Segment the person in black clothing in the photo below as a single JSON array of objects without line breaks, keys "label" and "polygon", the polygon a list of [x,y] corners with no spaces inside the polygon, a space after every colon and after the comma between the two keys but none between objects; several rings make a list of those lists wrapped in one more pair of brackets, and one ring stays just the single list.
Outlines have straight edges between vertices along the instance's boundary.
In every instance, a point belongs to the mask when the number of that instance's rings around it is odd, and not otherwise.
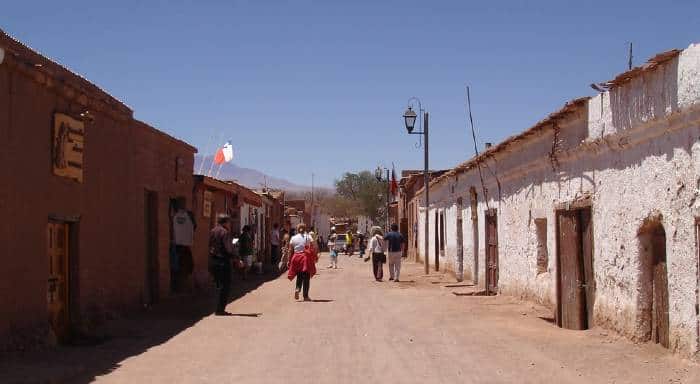
[{"label": "person in black clothing", "polygon": [[360,253],[359,257],[363,259],[367,246],[367,242],[366,238],[364,234],[360,232],[358,232],[356,237],[357,239],[359,251]]},{"label": "person in black clothing", "polygon": [[[216,310],[216,315],[221,316],[231,315],[224,310],[227,304],[231,286],[231,262],[234,257],[231,233],[231,220],[229,216],[221,213],[217,218],[217,225],[210,231],[209,242],[210,273],[213,275],[218,292],[218,298]],[[234,261],[239,263],[237,257]]]},{"label": "person in black clothing", "polygon": [[239,253],[241,260],[244,264],[243,273],[243,280],[247,280],[248,274],[252,268],[254,261],[254,257],[253,238],[251,232],[251,228],[249,225],[245,225],[242,229],[238,244],[239,246]]}]

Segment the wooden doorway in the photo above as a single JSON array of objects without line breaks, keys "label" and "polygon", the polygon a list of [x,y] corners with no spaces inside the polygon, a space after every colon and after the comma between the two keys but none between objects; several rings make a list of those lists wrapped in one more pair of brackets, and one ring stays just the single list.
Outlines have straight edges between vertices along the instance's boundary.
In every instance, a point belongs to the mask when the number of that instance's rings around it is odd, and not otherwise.
[{"label": "wooden doorway", "polygon": [[474,187],[470,187],[470,208],[472,227],[472,243],[473,249],[472,251],[473,255],[472,282],[477,286],[479,282],[479,240],[478,217],[478,196]]},{"label": "wooden doorway", "polygon": [[435,252],[434,257],[434,265],[435,271],[439,271],[439,259],[440,255],[439,240],[440,240],[439,235],[439,214],[437,210],[435,212],[435,221],[434,244],[434,248]]},{"label": "wooden doorway", "polygon": [[664,347],[669,349],[669,313],[668,280],[666,246],[666,234],[664,228],[659,219],[655,219],[645,223],[639,235],[641,263],[642,268],[641,275],[640,307],[642,308],[641,318],[644,325],[644,334],[645,338]]},{"label": "wooden doorway", "polygon": [[485,232],[486,252],[485,263],[486,269],[485,273],[486,277],[485,285],[486,289],[486,295],[496,295],[498,291],[499,268],[498,259],[498,236],[497,213],[496,209],[489,209],[485,215]]},{"label": "wooden doorway", "polygon": [[557,325],[563,328],[578,330],[588,329],[593,323],[592,319],[595,295],[595,285],[593,271],[593,238],[591,214],[590,207],[578,209],[557,211],[556,223],[557,229],[557,310],[556,317]]},{"label": "wooden doorway", "polygon": [[[408,227],[409,229],[408,218],[403,217],[405,218],[401,218],[400,223],[400,232],[407,243],[408,243],[409,235],[408,237],[409,233]],[[408,253],[408,246],[404,246],[402,257],[407,257]]]},{"label": "wooden doorway", "polygon": [[158,197],[157,192],[145,191],[145,236],[146,258],[145,263],[146,267],[145,286],[147,291],[146,296],[146,304],[153,304],[159,302],[159,265],[158,254],[159,250],[158,243]]},{"label": "wooden doorway", "polygon": [[69,234],[70,226],[67,222],[49,221],[47,228],[47,252],[49,268],[48,272],[47,291],[47,306],[49,318],[50,334],[51,340],[57,342],[64,342],[69,337],[70,327],[69,272],[69,257],[70,253],[69,244]]},{"label": "wooden doorway", "polygon": [[463,268],[464,264],[463,241],[463,230],[462,207],[462,199],[458,199],[456,221],[456,248],[457,252],[456,259],[456,273],[458,281],[463,281],[464,277],[464,270]]}]

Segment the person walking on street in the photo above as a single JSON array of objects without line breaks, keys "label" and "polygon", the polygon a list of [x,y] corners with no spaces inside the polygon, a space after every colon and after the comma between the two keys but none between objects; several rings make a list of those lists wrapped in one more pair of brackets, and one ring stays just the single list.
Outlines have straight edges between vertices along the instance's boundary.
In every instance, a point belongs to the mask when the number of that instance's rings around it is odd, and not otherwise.
[{"label": "person walking on street", "polygon": [[391,231],[384,236],[384,240],[386,241],[388,250],[388,264],[390,277],[389,280],[399,282],[400,271],[403,252],[404,238],[398,231],[398,225],[392,223],[391,227]]},{"label": "person walking on street", "polygon": [[279,223],[274,223],[273,226],[270,239],[271,249],[270,247],[271,257],[271,261],[273,268],[278,269],[278,264],[280,260],[280,243],[281,239],[279,227]]},{"label": "person walking on street", "polygon": [[328,267],[329,268],[337,269],[337,262],[338,256],[335,244],[337,237],[335,232],[335,228],[332,228],[329,237],[327,245],[329,250],[330,263]]},{"label": "person walking on street", "polygon": [[357,240],[359,252],[359,257],[362,258],[364,257],[367,246],[367,242],[366,237],[363,233],[359,232],[358,232],[357,236]]},{"label": "person walking on street", "polygon": [[246,280],[248,274],[252,267],[253,261],[253,241],[252,237],[250,233],[251,229],[249,225],[245,225],[242,230],[242,233],[239,239],[239,252],[241,259],[244,263],[243,270],[243,279]]},{"label": "person walking on street", "polygon": [[283,271],[287,269],[290,260],[291,254],[289,246],[290,238],[291,238],[289,234],[285,232],[282,238],[281,245],[281,260],[278,266],[279,271]]},{"label": "person walking on street", "polygon": [[[372,230],[373,235],[369,242],[369,249],[371,253],[373,272],[376,281],[381,282],[383,278],[383,265],[386,261],[384,242],[381,228],[377,227],[373,227]],[[368,261],[369,260],[369,256],[363,260]]]},{"label": "person walking on street", "polygon": [[353,255],[353,237],[350,231],[348,231],[345,236],[346,236],[346,255],[351,256]]},{"label": "person walking on street", "polygon": [[300,292],[303,293],[303,301],[311,301],[309,296],[310,280],[316,273],[317,251],[315,243],[307,233],[304,224],[299,224],[297,228],[297,234],[291,238],[289,247],[293,254],[289,264],[288,279],[293,280],[296,276],[296,287],[294,295],[295,300],[298,300]]},{"label": "person walking on street", "polygon": [[218,297],[215,315],[224,316],[231,315],[224,310],[227,304],[231,286],[231,264],[232,258],[235,263],[240,263],[239,259],[234,257],[231,230],[231,221],[228,215],[222,214],[217,217],[217,225],[210,231],[209,242],[209,269],[214,278],[218,292]]}]

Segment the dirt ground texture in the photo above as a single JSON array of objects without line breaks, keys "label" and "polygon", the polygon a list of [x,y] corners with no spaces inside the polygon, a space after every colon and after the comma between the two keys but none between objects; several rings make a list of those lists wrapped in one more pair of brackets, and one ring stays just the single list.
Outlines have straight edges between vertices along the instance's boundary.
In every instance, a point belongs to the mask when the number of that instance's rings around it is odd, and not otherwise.
[{"label": "dirt ground texture", "polygon": [[551,323],[551,310],[509,297],[470,296],[474,289],[467,283],[455,283],[453,277],[436,273],[425,276],[420,265],[404,263],[401,283],[389,282],[386,266],[384,283],[373,281],[370,264],[356,257],[340,256],[338,270],[326,270],[324,254],[317,274],[311,281],[311,296],[314,302],[294,302],[293,285],[284,276],[236,283],[234,299],[227,309],[235,316],[217,317],[212,315],[213,297],[168,302],[133,318],[114,321],[102,342],[80,346],[68,346],[3,358],[0,364],[0,382],[193,383],[265,383],[294,381],[316,383],[545,383],[700,383],[700,364],[678,358],[657,345],[632,343],[606,330],[570,331],[560,329]]}]

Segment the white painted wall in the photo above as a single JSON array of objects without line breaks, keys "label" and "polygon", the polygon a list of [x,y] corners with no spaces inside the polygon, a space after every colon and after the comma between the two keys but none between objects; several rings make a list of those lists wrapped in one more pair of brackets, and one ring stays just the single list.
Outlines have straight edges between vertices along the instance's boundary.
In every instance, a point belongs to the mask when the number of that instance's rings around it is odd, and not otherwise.
[{"label": "white painted wall", "polygon": [[317,234],[323,237],[324,240],[328,239],[330,232],[330,215],[326,213],[322,212],[317,208],[314,212],[314,217],[312,218],[312,222],[316,229]]},{"label": "white painted wall", "polygon": [[[592,200],[596,294],[594,312],[595,323],[616,330],[634,339],[640,337],[639,278],[640,270],[638,230],[644,219],[661,213],[667,237],[671,341],[672,348],[685,354],[698,352],[698,327],[700,323],[695,308],[698,303],[698,251],[695,238],[695,218],[700,216],[700,46],[691,46],[678,57],[620,87],[593,97],[584,107],[559,124],[558,165],[555,170],[549,156],[554,140],[554,129],[547,129],[514,145],[487,162],[489,169],[482,169],[488,194],[488,204],[484,197],[476,169],[444,180],[431,188],[430,227],[430,264],[434,261],[435,212],[445,212],[447,245],[440,266],[456,271],[456,216],[463,215],[464,276],[473,279],[475,246],[473,240],[469,188],[474,186],[478,194],[478,281],[484,284],[484,211],[489,207],[498,209],[499,263],[500,267],[499,290],[503,293],[528,298],[552,306],[556,303],[556,274],[555,207],[588,195]],[[547,219],[548,272],[537,274],[537,248],[535,221],[538,217]],[[423,253],[423,213],[419,217],[419,255]],[[459,212],[456,203],[461,196],[464,208]],[[420,197],[415,202],[422,205]]]}]

